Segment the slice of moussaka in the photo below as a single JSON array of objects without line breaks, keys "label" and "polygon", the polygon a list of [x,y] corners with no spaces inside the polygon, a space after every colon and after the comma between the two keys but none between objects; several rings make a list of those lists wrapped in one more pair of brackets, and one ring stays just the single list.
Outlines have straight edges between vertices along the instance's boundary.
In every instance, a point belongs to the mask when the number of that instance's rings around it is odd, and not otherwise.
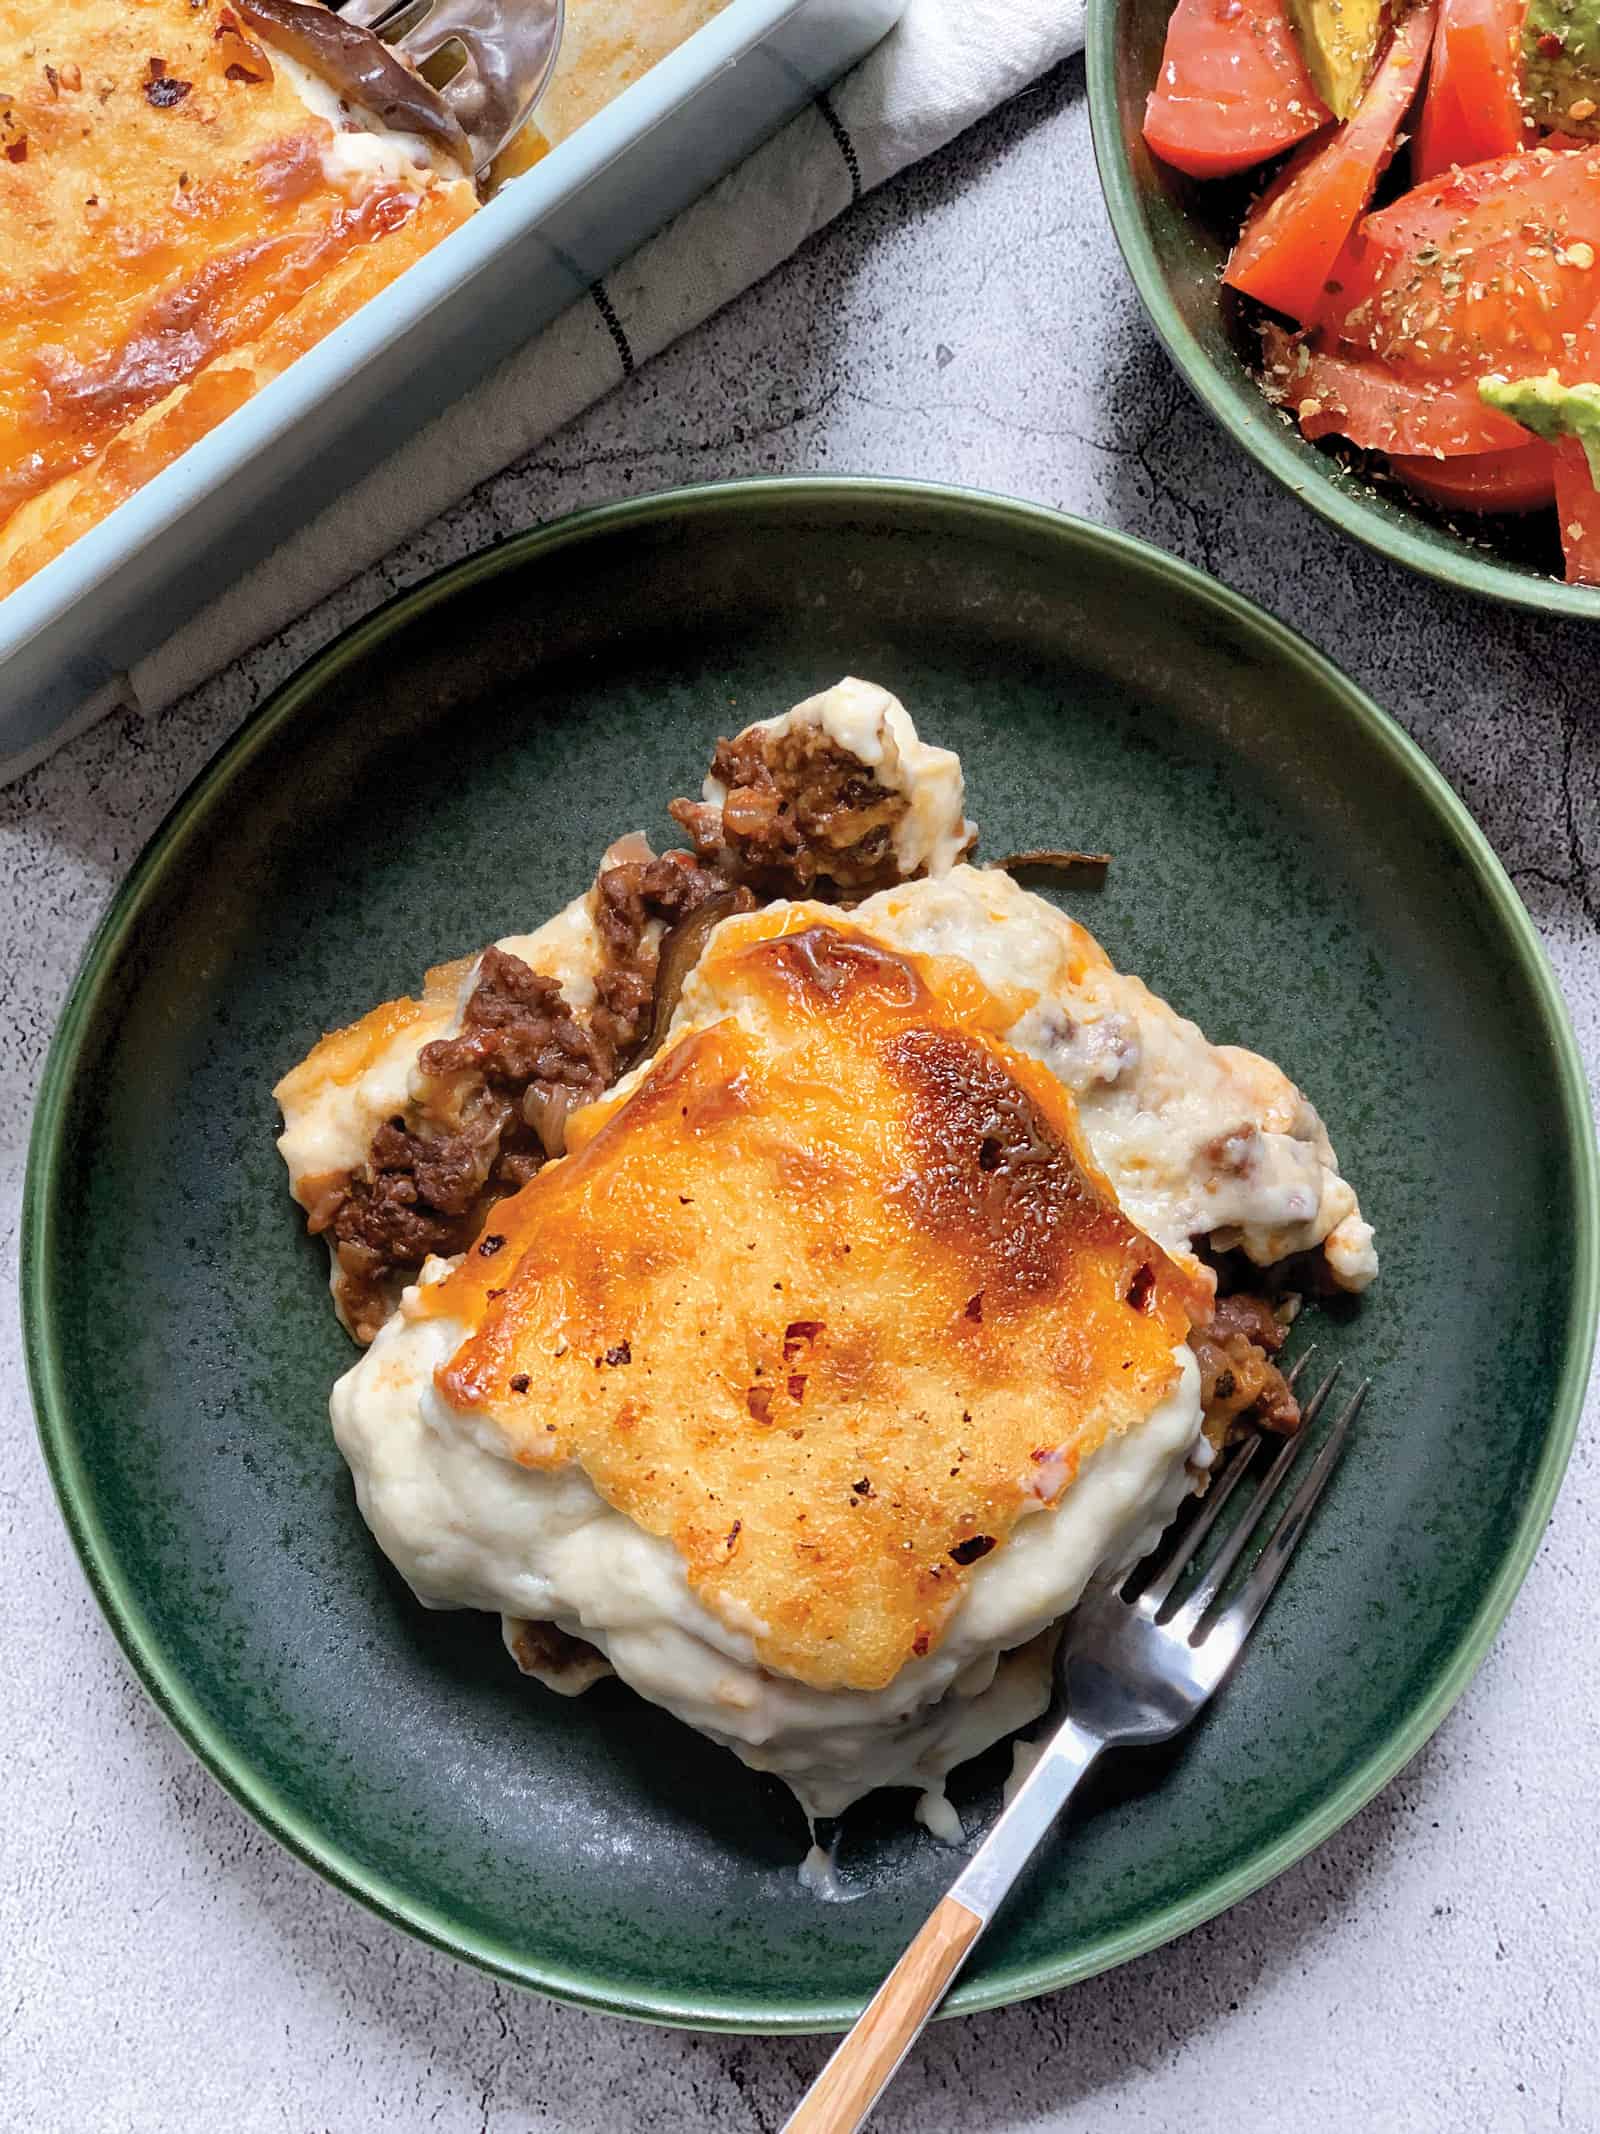
[{"label": "slice of moussaka", "polygon": [[657,854],[636,834],[610,848],[591,887],[542,928],[432,973],[425,990],[324,1039],[278,1086],[291,1189],[331,1248],[334,1301],[368,1352],[333,1392],[333,1425],[376,1540],[427,1605],[496,1611],[519,1668],[569,1695],[610,1671],[828,1814],[880,1784],[922,1788],[925,1818],[947,1830],[943,1774],[1044,1709],[1055,1628],[1094,1572],[1143,1554],[1237,1428],[1294,1429],[1299,1409],[1275,1360],[1303,1296],[1366,1287],[1378,1270],[1372,1236],[1314,1105],[1272,1061],[1207,1036],[1109,956],[1079,923],[999,869],[976,865],[960,760],[921,741],[902,705],[877,685],[852,679],[718,743],[700,798],[670,804],[692,848]]}]

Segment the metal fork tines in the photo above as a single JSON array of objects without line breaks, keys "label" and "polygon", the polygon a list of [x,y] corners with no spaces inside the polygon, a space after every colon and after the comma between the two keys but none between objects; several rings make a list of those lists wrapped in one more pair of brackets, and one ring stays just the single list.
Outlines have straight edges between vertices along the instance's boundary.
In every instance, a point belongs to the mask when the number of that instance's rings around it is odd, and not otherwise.
[{"label": "metal fork tines", "polygon": [[[1304,1403],[1299,1429],[1283,1439],[1264,1469],[1258,1455],[1273,1441],[1265,1431],[1254,1431],[1234,1447],[1189,1521],[1171,1530],[1154,1555],[1078,1613],[1068,1633],[1073,1651],[1083,1651],[1091,1623],[1098,1634],[1098,1659],[1111,1666],[1103,1641],[1113,1640],[1118,1664],[1141,1651],[1191,1680],[1191,1696],[1200,1701],[1212,1693],[1235,1658],[1277,1584],[1340,1457],[1371,1382],[1361,1381],[1309,1460],[1305,1453],[1342,1372],[1337,1362]],[[1241,1485],[1253,1474],[1257,1483],[1241,1516],[1202,1563],[1195,1563]],[[1278,1512],[1257,1558],[1235,1593],[1222,1597],[1237,1566],[1274,1511]],[[1278,1510],[1287,1479],[1298,1468],[1298,1484]],[[1312,1351],[1290,1373],[1291,1386],[1301,1377]],[[1075,1716],[1095,1724],[1075,1700]]]},{"label": "metal fork tines", "polygon": [[553,72],[564,29],[564,0],[348,0],[339,10],[341,21],[372,31],[423,75],[459,124],[471,148],[475,170],[481,174],[532,113]]},{"label": "metal fork tines", "polygon": [[[1138,1606],[1144,1615],[1189,1636],[1223,1588],[1270,1503],[1274,1501],[1290,1467],[1296,1462],[1343,1368],[1337,1362],[1303,1408],[1299,1429],[1283,1439],[1275,1457],[1260,1477],[1248,1509],[1176,1607],[1166,1605],[1201,1543],[1213,1529],[1246,1472],[1258,1466],[1257,1452],[1268,1440],[1264,1432],[1253,1432],[1238,1444],[1156,1574],[1139,1585]],[[1364,1385],[1336,1428],[1333,1453],[1321,1474],[1324,1481],[1364,1395]],[[1312,1352],[1306,1353],[1290,1375],[1291,1388],[1300,1377]],[[1306,1509],[1323,1487],[1320,1479]]]}]

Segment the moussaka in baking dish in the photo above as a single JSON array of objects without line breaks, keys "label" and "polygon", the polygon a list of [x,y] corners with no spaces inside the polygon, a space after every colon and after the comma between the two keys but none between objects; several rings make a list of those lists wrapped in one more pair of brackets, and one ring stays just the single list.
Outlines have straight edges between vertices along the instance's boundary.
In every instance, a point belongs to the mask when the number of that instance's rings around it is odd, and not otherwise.
[{"label": "moussaka in baking dish", "polygon": [[[378,41],[312,0],[6,0],[0,11],[0,598],[18,586],[179,456],[477,210],[480,196],[465,143],[438,95]],[[644,0],[622,11],[608,0],[568,0],[568,32],[546,102],[488,176],[491,187],[546,152],[717,11],[704,0]]]},{"label": "moussaka in baking dish", "polygon": [[223,0],[9,0],[0,20],[0,452],[0,592],[10,590],[107,513],[474,211],[473,180],[441,147],[412,128],[341,107],[337,94]]}]

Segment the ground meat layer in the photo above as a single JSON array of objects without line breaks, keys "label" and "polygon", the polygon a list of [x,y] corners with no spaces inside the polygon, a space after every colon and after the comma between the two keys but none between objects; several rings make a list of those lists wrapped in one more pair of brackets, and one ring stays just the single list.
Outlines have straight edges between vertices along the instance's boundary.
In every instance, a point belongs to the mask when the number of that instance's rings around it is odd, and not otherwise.
[{"label": "ground meat layer", "polygon": [[596,880],[596,923],[607,958],[595,979],[595,1003],[579,1011],[569,1004],[559,983],[493,946],[481,957],[459,1035],[424,1046],[418,1063],[429,1084],[424,1097],[378,1129],[363,1167],[320,1198],[312,1229],[331,1232],[337,1302],[355,1338],[369,1343],[393,1308],[395,1293],[431,1253],[445,1257],[466,1250],[496,1201],[514,1192],[562,1147],[567,1113],[603,1093],[631,1063],[650,1029],[658,951],[648,933],[654,920],[670,928],[728,890],[726,880],[688,852],[604,866]]},{"label": "ground meat layer", "polygon": [[1191,1345],[1200,1366],[1205,1435],[1218,1450],[1243,1421],[1285,1434],[1297,1428],[1301,1410],[1274,1359],[1287,1337],[1287,1327],[1277,1317],[1270,1302],[1257,1295],[1240,1293],[1218,1298],[1209,1325],[1191,1334]]},{"label": "ground meat layer", "polygon": [[879,783],[870,769],[816,727],[802,725],[777,736],[753,727],[734,739],[718,741],[711,774],[727,788],[723,805],[677,799],[669,811],[692,838],[697,853],[732,879],[743,882],[767,897],[805,897],[822,892],[857,896],[901,881],[894,835],[909,809],[908,797]]},{"label": "ground meat layer", "polygon": [[534,1677],[561,1695],[576,1696],[613,1671],[608,1660],[596,1647],[565,1632],[553,1623],[503,1617],[503,1640],[521,1672]]}]

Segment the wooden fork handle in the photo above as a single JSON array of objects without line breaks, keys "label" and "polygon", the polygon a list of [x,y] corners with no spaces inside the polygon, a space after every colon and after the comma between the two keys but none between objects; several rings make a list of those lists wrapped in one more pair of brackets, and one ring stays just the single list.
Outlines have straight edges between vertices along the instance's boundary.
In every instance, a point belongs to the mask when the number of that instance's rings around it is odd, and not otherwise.
[{"label": "wooden fork handle", "polygon": [[785,2126],[784,2134],[852,2134],[863,2122],[971,1950],[986,1922],[954,1896],[946,1896],[927,1920]]}]

